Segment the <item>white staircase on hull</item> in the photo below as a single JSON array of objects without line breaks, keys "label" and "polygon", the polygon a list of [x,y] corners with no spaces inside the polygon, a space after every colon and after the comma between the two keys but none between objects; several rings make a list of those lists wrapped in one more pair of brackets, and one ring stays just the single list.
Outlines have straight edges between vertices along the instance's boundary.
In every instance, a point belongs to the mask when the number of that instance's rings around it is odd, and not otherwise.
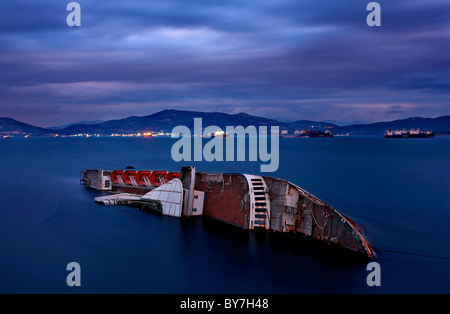
[{"label": "white staircase on hull", "polygon": [[269,191],[266,184],[264,180],[261,176],[251,175],[244,175],[246,178],[249,186],[250,200],[250,212],[249,229],[260,228],[264,228],[268,230],[270,227],[270,202]]}]

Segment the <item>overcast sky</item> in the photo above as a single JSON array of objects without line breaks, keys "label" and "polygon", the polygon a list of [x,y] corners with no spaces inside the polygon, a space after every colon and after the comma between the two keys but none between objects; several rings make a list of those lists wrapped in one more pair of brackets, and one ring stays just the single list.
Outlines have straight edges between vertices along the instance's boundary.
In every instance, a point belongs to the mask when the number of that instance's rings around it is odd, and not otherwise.
[{"label": "overcast sky", "polygon": [[381,27],[368,27],[366,5],[371,1],[351,0],[111,0],[103,1],[81,0],[81,27],[69,27],[66,23],[68,1],[54,0],[6,0],[0,4],[0,115],[40,126],[51,126],[83,120],[102,120],[149,114],[165,109],[179,109],[235,113],[242,112],[287,121],[298,119],[371,122],[416,116],[434,117],[450,113],[449,85],[450,81],[450,5],[448,0],[401,0],[379,1],[382,11]]}]

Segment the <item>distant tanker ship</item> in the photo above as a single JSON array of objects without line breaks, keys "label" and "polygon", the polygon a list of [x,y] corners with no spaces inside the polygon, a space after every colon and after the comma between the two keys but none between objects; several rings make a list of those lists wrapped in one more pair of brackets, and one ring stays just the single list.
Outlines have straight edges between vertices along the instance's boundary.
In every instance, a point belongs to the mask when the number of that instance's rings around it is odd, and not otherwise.
[{"label": "distant tanker ship", "polygon": [[283,130],[280,135],[280,137],[291,137],[295,138],[308,137],[333,137],[333,133],[329,130],[324,131],[314,130],[315,131],[309,130],[305,130],[301,131],[297,130],[293,133],[289,134],[287,130]]},{"label": "distant tanker ship", "polygon": [[384,138],[434,138],[435,136],[433,132],[428,130],[424,131],[422,131],[419,129],[412,129],[408,131],[406,129],[402,130],[393,130],[389,129],[383,134]]}]

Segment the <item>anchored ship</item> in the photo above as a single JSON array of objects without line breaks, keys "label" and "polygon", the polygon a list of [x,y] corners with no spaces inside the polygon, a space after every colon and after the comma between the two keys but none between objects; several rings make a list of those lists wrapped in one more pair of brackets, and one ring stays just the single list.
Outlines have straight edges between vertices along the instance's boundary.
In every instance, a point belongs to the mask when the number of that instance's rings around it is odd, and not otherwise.
[{"label": "anchored ship", "polygon": [[358,225],[353,221],[326,203],[294,184],[285,180],[266,176],[235,173],[219,173],[197,172],[195,167],[181,167],[179,172],[140,170],[116,170],[112,171],[100,170],[84,170],[81,182],[88,187],[102,191],[108,191],[113,194],[95,198],[96,203],[104,205],[126,205],[175,217],[204,216],[248,230],[258,230],[288,233],[299,233],[309,237],[359,253],[369,258],[375,257],[375,251],[363,235]]},{"label": "anchored ship", "polygon": [[333,133],[329,130],[324,131],[314,130],[297,130],[293,133],[288,133],[288,131],[287,130],[283,130],[280,135],[280,137],[289,138],[295,138],[308,137],[306,138],[314,137],[312,138],[319,137],[333,137]]},{"label": "anchored ship", "polygon": [[422,131],[419,129],[412,129],[408,131],[406,129],[400,130],[393,130],[389,129],[383,134],[384,138],[434,138],[435,134],[431,131],[427,130],[426,131]]}]

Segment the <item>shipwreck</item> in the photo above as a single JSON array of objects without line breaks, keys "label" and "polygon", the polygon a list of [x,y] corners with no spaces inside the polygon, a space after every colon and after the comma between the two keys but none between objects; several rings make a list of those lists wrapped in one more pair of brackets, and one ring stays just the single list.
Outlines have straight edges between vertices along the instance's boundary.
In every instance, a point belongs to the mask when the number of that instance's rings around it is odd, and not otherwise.
[{"label": "shipwreck", "polygon": [[359,253],[369,258],[375,258],[375,251],[363,235],[359,225],[329,205],[298,186],[285,180],[259,175],[252,175],[237,173],[217,173],[197,172],[195,167],[181,167],[180,172],[155,171],[145,170],[137,171],[132,169],[111,171],[103,170],[83,170],[81,182],[86,187],[109,192],[112,194],[95,198],[96,203],[104,205],[121,205],[132,206],[142,210],[154,211],[164,215],[179,217],[204,216],[247,230],[257,230],[287,233],[296,233]]}]

